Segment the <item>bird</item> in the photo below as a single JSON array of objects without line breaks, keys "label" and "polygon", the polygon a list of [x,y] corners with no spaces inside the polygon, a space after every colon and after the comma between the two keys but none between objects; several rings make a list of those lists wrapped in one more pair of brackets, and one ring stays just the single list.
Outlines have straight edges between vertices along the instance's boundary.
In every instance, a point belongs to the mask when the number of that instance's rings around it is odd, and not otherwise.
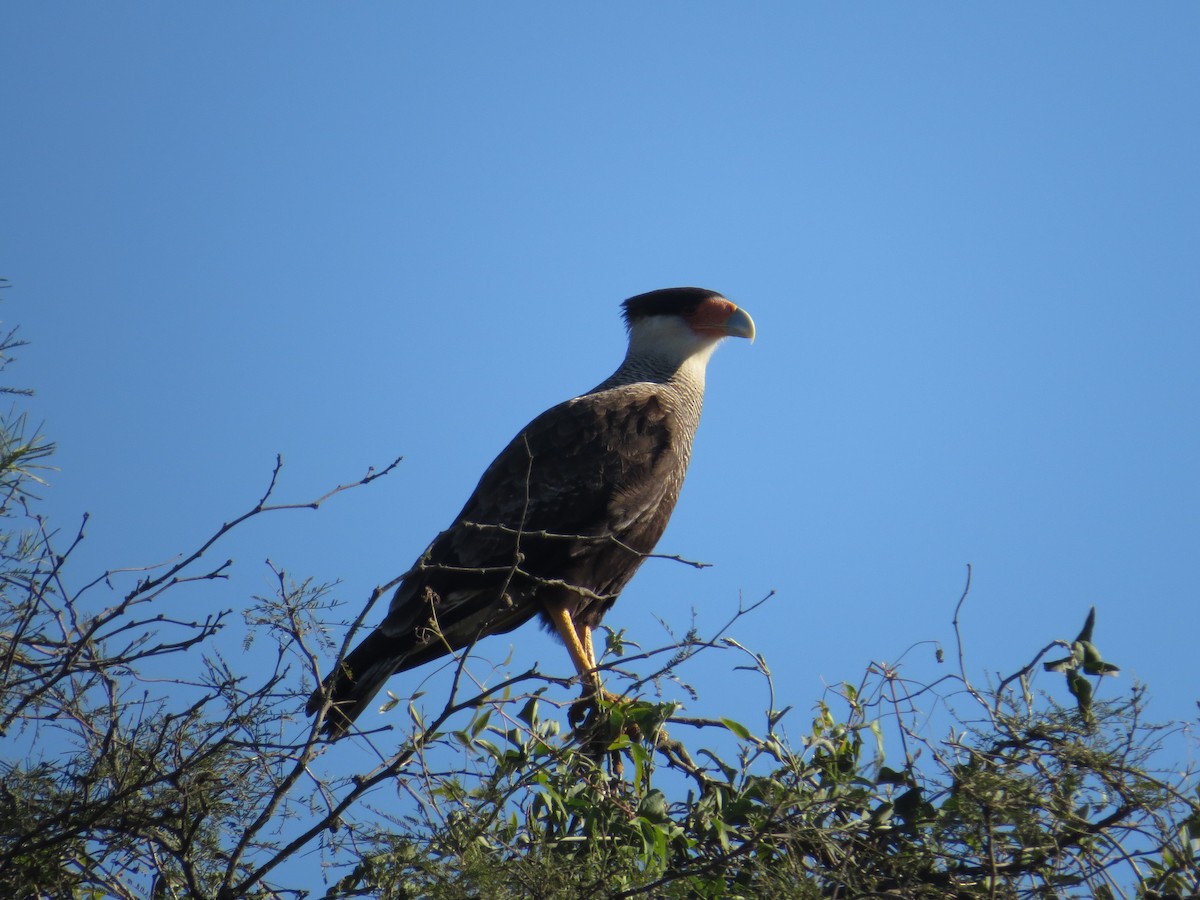
[{"label": "bird", "polygon": [[683,485],[702,408],[707,364],[716,346],[726,337],[755,338],[752,316],[718,292],[696,287],[676,287],[641,293],[622,302],[622,313],[628,336],[627,352],[617,369],[593,389],[549,408],[526,425],[492,462],[450,527],[439,533],[400,580],[382,622],[339,662],[308,699],[307,714],[320,714],[319,731],[335,739],[345,734],[390,677],[469,646],[484,636],[509,632],[536,617],[560,638],[587,693],[602,694],[592,634],[664,532]]}]

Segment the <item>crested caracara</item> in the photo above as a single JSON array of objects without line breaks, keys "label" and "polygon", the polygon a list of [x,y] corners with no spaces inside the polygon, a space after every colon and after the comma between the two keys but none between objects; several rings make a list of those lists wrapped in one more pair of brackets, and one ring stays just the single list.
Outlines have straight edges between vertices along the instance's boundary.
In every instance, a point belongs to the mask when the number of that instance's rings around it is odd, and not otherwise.
[{"label": "crested caracara", "polygon": [[627,355],[613,374],[589,392],[548,409],[523,428],[491,464],[451,526],[438,535],[402,579],[383,621],[341,661],[308,701],[308,714],[324,711],[323,731],[335,737],[346,732],[389,677],[464,647],[485,635],[507,632],[538,616],[562,639],[586,687],[599,691],[592,632],[663,534],[683,483],[702,406],[706,366],[715,347],[726,336],[754,338],[754,323],[747,313],[716,292],[690,287],[653,291],[624,301],[623,311],[629,337]]}]

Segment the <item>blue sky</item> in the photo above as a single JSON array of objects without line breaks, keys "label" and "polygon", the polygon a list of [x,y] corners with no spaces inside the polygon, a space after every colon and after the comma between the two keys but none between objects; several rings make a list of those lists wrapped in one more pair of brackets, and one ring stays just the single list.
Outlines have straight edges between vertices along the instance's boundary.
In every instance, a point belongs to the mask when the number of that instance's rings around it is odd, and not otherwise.
[{"label": "blue sky", "polygon": [[[649,646],[662,640],[656,617],[709,631],[772,588],[779,595],[734,632],[766,656],[801,731],[824,684],[857,679],[869,661],[896,661],[913,642],[951,639],[950,619],[970,563],[975,577],[963,627],[973,674],[1014,671],[1053,637],[1072,638],[1091,604],[1099,607],[1096,643],[1125,670],[1101,695],[1147,681],[1156,718],[1195,719],[1192,661],[1200,611],[1194,568],[1200,540],[1200,114],[1200,6],[1179,3],[941,4],[321,4],[8,4],[3,11],[0,273],[12,281],[0,314],[31,341],[11,377],[39,391],[30,408],[60,448],[46,508],[65,531],[92,513],[79,574],[157,562],[187,549],[259,497],[278,451],[287,463],[278,498],[303,501],[403,454],[401,468],[371,489],[340,497],[323,510],[260,521],[227,547],[239,574],[225,589],[177,595],[201,606],[238,606],[271,586],[265,556],[300,576],[342,580],[338,593],[355,610],[373,587],[401,572],[456,512],[490,459],[534,413],[603,379],[624,353],[618,301],[651,288],[691,283],[720,290],[755,316],[760,339],[721,348],[710,366],[708,399],[688,484],[660,550],[715,563],[702,572],[660,560],[644,567],[608,620]],[[727,713],[759,688],[731,657],[709,656],[684,673],[703,692],[698,711]],[[501,660],[512,642],[549,669],[569,670],[566,654],[534,627],[481,648]],[[905,658],[912,678],[941,675],[928,646]],[[1058,678],[1038,681],[1065,700]]]}]

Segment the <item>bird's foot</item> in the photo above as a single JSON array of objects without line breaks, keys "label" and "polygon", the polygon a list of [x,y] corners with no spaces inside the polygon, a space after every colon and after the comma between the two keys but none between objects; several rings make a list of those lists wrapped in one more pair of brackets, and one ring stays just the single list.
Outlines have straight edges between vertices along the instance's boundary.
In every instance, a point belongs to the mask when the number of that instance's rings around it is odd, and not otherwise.
[{"label": "bird's foot", "polygon": [[631,741],[640,742],[642,738],[642,730],[636,722],[628,721],[624,711],[635,702],[627,697],[613,694],[600,688],[588,688],[580,699],[573,703],[568,712],[568,720],[579,738],[582,752],[598,764],[606,757],[614,775],[619,778],[624,774],[620,750],[612,749],[614,742],[623,735]]},{"label": "bird's foot", "polygon": [[568,711],[568,721],[573,729],[578,729],[583,726],[590,726],[595,721],[596,717],[609,711],[623,703],[629,702],[626,697],[614,694],[600,687],[595,687],[587,685],[580,698],[571,705]]}]

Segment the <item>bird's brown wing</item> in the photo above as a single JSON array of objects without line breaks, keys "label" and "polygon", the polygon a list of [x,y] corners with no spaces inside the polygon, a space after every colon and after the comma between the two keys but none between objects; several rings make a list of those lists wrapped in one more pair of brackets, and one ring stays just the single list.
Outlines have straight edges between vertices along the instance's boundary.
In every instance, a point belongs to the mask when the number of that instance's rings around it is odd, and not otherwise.
[{"label": "bird's brown wing", "polygon": [[[528,620],[553,596],[572,592],[602,615],[659,538],[672,510],[687,459],[680,457],[674,417],[652,385],[638,384],[587,395],[559,404],[536,418],[512,440],[489,467],[453,524],[436,538],[397,591],[381,629],[395,641],[399,670],[415,666],[487,634],[510,630]],[[430,639],[432,617],[442,640]]]},{"label": "bird's brown wing", "polygon": [[658,540],[673,508],[686,466],[689,435],[678,434],[678,421],[651,384],[635,384],[589,394],[550,408],[522,430],[489,467],[453,524],[438,536],[401,582],[383,622],[353,650],[309,698],[307,709],[311,715],[327,700],[333,705],[322,729],[335,736],[346,731],[391,675],[421,665],[488,634],[510,631],[543,610],[546,604],[568,600],[576,606],[576,620],[594,626]]}]

